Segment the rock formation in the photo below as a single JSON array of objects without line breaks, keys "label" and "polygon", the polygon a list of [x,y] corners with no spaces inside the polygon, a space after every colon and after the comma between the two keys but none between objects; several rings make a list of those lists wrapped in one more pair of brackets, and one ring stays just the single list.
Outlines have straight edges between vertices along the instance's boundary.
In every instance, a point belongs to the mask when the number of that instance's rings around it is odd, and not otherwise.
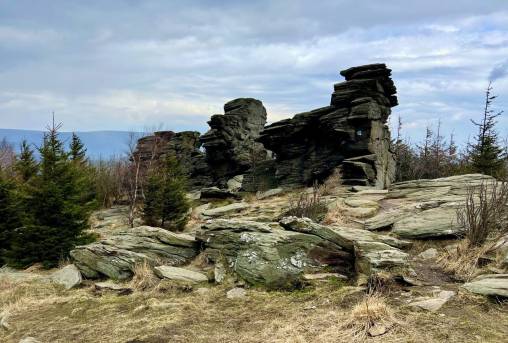
[{"label": "rock formation", "polygon": [[397,105],[396,89],[390,77],[392,71],[383,64],[373,64],[348,69],[341,72],[347,81],[335,84],[330,106],[295,115],[292,119],[283,120],[269,125],[262,131],[259,140],[266,149],[273,151],[276,159],[275,166],[275,177],[280,185],[295,185],[310,184],[316,180],[322,180],[331,174],[335,168],[342,165],[343,178],[347,184],[371,185],[381,188],[387,187],[393,179],[394,171],[394,161],[390,148],[390,134],[386,122],[391,112],[390,107]]},{"label": "rock formation", "polygon": [[195,131],[185,131],[176,133],[172,131],[160,131],[154,133],[154,135],[144,137],[138,140],[135,155],[139,155],[140,159],[146,164],[163,159],[167,156],[175,156],[179,161],[184,169],[188,173],[191,186],[196,187],[201,187],[211,185],[210,173],[203,153],[200,149],[201,145],[200,140],[200,133]]},{"label": "rock formation", "polygon": [[214,178],[219,185],[224,186],[228,179],[241,174],[248,170],[256,160],[265,160],[266,152],[261,144],[255,141],[259,136],[266,122],[267,114],[265,109],[261,101],[250,98],[240,98],[229,102],[224,105],[224,115],[219,114],[213,115],[208,123],[211,129],[199,139],[206,151],[206,159],[213,174]]}]

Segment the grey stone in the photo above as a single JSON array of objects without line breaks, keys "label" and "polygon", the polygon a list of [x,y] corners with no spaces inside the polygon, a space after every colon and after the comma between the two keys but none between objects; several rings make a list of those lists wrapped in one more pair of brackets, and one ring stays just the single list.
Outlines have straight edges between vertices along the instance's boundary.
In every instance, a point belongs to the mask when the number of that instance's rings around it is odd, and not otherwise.
[{"label": "grey stone", "polygon": [[226,297],[229,299],[241,299],[245,298],[247,293],[245,289],[236,287],[230,290],[226,293]]},{"label": "grey stone", "polygon": [[508,297],[508,274],[488,274],[479,276],[470,282],[466,283],[462,287],[473,293],[489,296]]},{"label": "grey stone", "polygon": [[410,303],[409,305],[413,307],[417,307],[431,312],[434,312],[438,310],[447,302],[455,296],[455,292],[451,291],[440,291],[436,297],[431,298]]},{"label": "grey stone", "polygon": [[76,266],[72,264],[70,264],[59,270],[53,273],[51,276],[52,281],[59,284],[63,285],[66,289],[70,289],[80,285],[82,281],[82,277],[80,272]]},{"label": "grey stone", "polygon": [[237,192],[242,188],[242,184],[244,176],[242,175],[237,175],[227,181],[227,188],[228,190],[233,192]]},{"label": "grey stone", "polygon": [[182,281],[194,283],[207,282],[208,278],[204,274],[183,268],[174,267],[170,266],[158,266],[154,267],[154,271],[157,276],[161,278],[178,281]]},{"label": "grey stone", "polygon": [[433,259],[437,258],[438,254],[438,251],[434,248],[430,248],[426,250],[417,255],[417,257],[424,260]]}]

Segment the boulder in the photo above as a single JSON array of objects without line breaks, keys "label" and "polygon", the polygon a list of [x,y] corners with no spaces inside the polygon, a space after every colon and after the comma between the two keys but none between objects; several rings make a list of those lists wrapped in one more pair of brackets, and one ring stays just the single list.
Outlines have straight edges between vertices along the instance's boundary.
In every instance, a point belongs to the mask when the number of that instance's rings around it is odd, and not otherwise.
[{"label": "boulder", "polygon": [[479,294],[487,296],[508,297],[508,274],[488,274],[479,276],[472,281],[465,284],[462,287],[473,293]]},{"label": "boulder", "polygon": [[188,262],[198,254],[199,250],[198,242],[191,236],[184,234],[178,234],[159,228],[142,226],[112,235],[98,242],[87,245],[76,247],[70,254],[81,273],[88,278],[94,278],[105,275],[113,279],[122,280],[131,277],[136,264],[145,261],[152,263],[159,261],[172,265],[180,265]]},{"label": "boulder", "polygon": [[247,293],[245,289],[237,287],[230,290],[226,293],[226,297],[229,299],[240,299],[245,298]]},{"label": "boulder", "polygon": [[165,279],[195,283],[203,282],[207,282],[208,280],[207,276],[201,273],[182,268],[162,265],[164,266],[160,266],[154,267],[154,273],[159,277]]},{"label": "boulder", "polygon": [[252,285],[262,285],[270,289],[289,289],[298,286],[301,282],[304,271],[315,271],[325,268],[331,268],[342,274],[350,274],[353,264],[352,255],[341,247],[316,235],[284,230],[280,227],[252,221],[219,219],[207,221],[197,234],[197,238],[202,241],[205,248],[205,253],[213,262],[225,260],[229,269],[242,279]]},{"label": "boulder", "polygon": [[227,181],[227,189],[232,192],[237,192],[242,188],[242,184],[244,176],[242,175],[237,175]]},{"label": "boulder", "polygon": [[81,273],[75,265],[71,264],[53,273],[50,277],[53,282],[63,285],[66,289],[70,289],[75,287],[81,284],[82,280]]}]

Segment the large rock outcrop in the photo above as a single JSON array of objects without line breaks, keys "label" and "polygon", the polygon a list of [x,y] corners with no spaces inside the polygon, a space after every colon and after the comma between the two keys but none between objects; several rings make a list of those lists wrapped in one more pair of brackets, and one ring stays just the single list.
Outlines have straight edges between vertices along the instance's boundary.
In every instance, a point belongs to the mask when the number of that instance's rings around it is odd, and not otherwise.
[{"label": "large rock outcrop", "polygon": [[199,246],[194,237],[183,234],[176,234],[160,228],[141,226],[117,233],[95,243],[77,247],[69,253],[75,264],[84,276],[91,278],[106,276],[118,280],[129,279],[132,275],[136,264],[146,261],[151,264],[162,263],[169,265],[181,265],[187,263],[198,254]]},{"label": "large rock outcrop", "polygon": [[292,288],[299,283],[304,273],[313,273],[332,270],[341,274],[351,276],[357,274],[368,276],[381,270],[397,268],[402,269],[407,267],[408,255],[399,249],[410,247],[409,242],[359,229],[333,227],[318,224],[307,218],[287,217],[279,221],[280,225],[233,219],[219,219],[207,221],[198,233],[197,238],[203,242],[207,256],[216,263],[225,263],[231,271],[249,283],[270,288]]},{"label": "large rock outcrop", "polygon": [[224,186],[228,179],[245,172],[258,160],[264,160],[266,156],[266,152],[262,145],[256,141],[266,122],[267,114],[265,109],[261,101],[250,98],[240,98],[229,102],[224,105],[224,115],[219,114],[213,115],[208,123],[211,129],[199,139],[206,151],[206,159],[215,180],[219,185]]},{"label": "large rock outcrop", "polygon": [[316,180],[322,180],[331,174],[336,167],[342,166],[343,176],[347,184],[371,185],[381,188],[389,186],[393,179],[395,164],[390,148],[390,133],[386,123],[391,112],[390,108],[397,105],[396,89],[390,76],[392,71],[383,64],[373,64],[348,69],[341,72],[347,81],[335,84],[330,106],[295,115],[292,119],[287,119],[271,124],[264,129],[258,139],[266,149],[273,151],[276,158],[275,177],[280,185],[295,185],[310,184]]}]

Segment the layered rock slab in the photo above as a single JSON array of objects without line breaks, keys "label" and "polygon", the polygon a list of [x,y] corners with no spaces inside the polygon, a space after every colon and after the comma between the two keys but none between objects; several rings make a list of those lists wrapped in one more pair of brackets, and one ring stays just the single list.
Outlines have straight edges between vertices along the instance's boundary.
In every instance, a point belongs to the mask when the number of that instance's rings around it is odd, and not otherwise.
[{"label": "layered rock slab", "polygon": [[104,275],[113,279],[122,280],[130,278],[136,264],[146,261],[152,264],[161,262],[170,265],[181,265],[187,263],[198,254],[199,246],[198,242],[191,236],[173,233],[163,229],[145,226],[133,228],[128,231],[116,233],[101,241],[83,246],[76,247],[70,254],[76,266],[86,278],[94,278]]},{"label": "layered rock slab", "polygon": [[235,176],[239,175],[250,169],[254,160],[264,160],[266,157],[266,152],[262,145],[254,140],[258,137],[266,122],[267,114],[262,102],[256,99],[250,98],[241,98],[230,101],[224,105],[224,114],[219,114],[213,115],[208,123],[210,127],[209,131],[199,138],[206,152],[206,160],[209,166],[215,182],[222,186],[226,186],[227,181]]},{"label": "layered rock slab", "polygon": [[396,89],[390,77],[392,71],[383,64],[374,64],[344,70],[340,73],[346,77],[346,81],[335,85],[330,106],[295,115],[292,119],[281,120],[268,126],[262,131],[258,140],[269,150],[275,152],[275,176],[280,185],[295,185],[310,184],[316,180],[322,180],[329,176],[337,166],[341,165],[345,184],[373,185],[380,189],[388,186],[393,180],[395,164],[390,148],[390,134],[386,122],[392,107],[398,104],[395,95]]}]

